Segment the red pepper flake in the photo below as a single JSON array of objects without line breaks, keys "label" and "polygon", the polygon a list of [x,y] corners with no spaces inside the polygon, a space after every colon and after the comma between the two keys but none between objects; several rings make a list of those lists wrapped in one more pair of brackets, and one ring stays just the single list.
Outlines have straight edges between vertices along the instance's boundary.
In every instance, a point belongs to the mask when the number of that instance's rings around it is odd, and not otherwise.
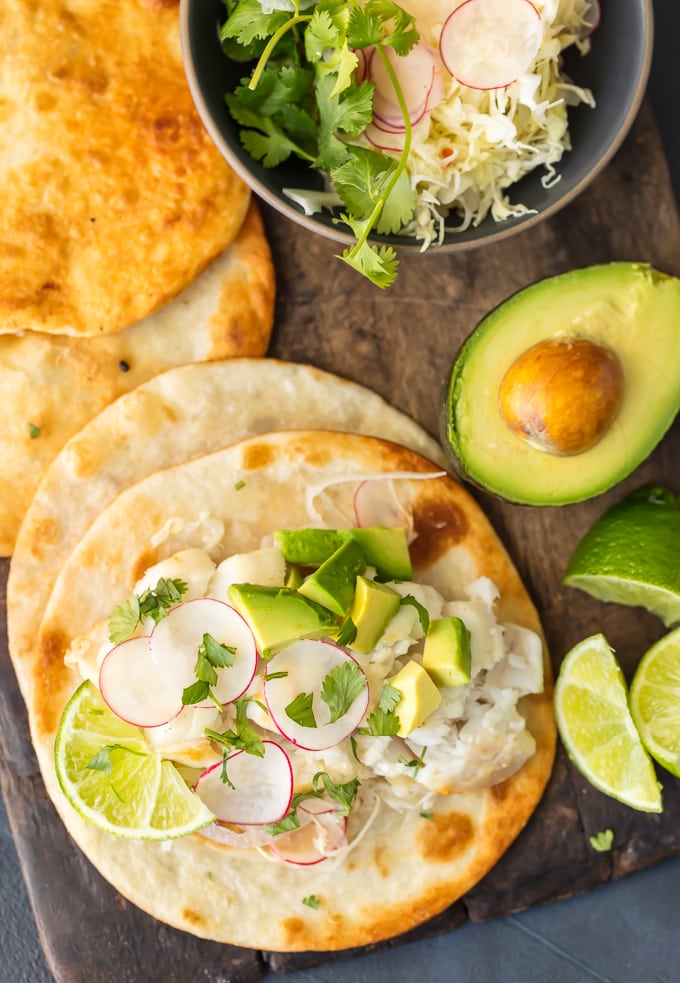
[{"label": "red pepper flake", "polygon": [[454,150],[449,147],[444,147],[441,152],[441,158],[448,158],[454,155]]}]

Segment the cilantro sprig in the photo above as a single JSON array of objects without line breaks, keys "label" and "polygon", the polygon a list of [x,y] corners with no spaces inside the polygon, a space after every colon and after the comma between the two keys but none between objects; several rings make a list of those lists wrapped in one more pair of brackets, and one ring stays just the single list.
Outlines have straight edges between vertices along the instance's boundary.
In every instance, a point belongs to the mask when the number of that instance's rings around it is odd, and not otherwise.
[{"label": "cilantro sprig", "polygon": [[218,681],[217,668],[233,667],[236,648],[218,642],[210,633],[203,633],[202,641],[198,648],[194,671],[198,681],[183,689],[182,702],[184,706],[197,704],[208,698],[212,699],[220,711],[223,707],[211,691]]},{"label": "cilantro sprig", "polygon": [[187,583],[179,579],[171,579],[160,577],[155,587],[134,595],[117,606],[111,614],[108,625],[108,636],[110,641],[117,644],[130,638],[145,617],[150,617],[157,623],[167,614],[170,609],[180,602],[188,587]]},{"label": "cilantro sprig", "polygon": [[[405,169],[413,136],[407,105],[394,68],[386,52],[389,47],[399,56],[405,56],[419,40],[415,19],[392,0],[367,0],[361,5],[353,0],[320,0],[308,11],[310,4],[293,0],[294,10],[264,12],[259,0],[225,0],[228,16],[221,30],[222,45],[237,45],[241,59],[257,59],[253,72],[225,99],[232,116],[241,127],[240,138],[246,150],[266,167],[275,167],[294,155],[327,174],[345,208],[334,222],[347,224],[357,240],[338,257],[382,289],[388,287],[397,276],[398,258],[392,246],[371,244],[368,239],[374,230],[383,235],[398,232],[414,217],[416,199]],[[399,158],[351,143],[372,122],[375,85],[367,80],[357,81],[354,74],[358,64],[357,51],[373,47],[391,82],[404,120],[404,145]]]},{"label": "cilantro sprig", "polygon": [[[334,723],[346,714],[356,699],[367,686],[366,677],[358,665],[352,661],[347,660],[334,667],[324,678],[322,682],[320,696],[330,709],[329,723]],[[300,692],[285,708],[285,712],[288,717],[300,726],[313,728],[318,726],[313,709],[313,693]],[[270,678],[277,678],[274,673]]]},{"label": "cilantro sprig", "polygon": [[360,786],[359,779],[355,778],[345,783],[335,783],[326,772],[318,772],[313,777],[311,790],[294,794],[289,811],[279,822],[265,826],[266,831],[273,835],[277,835],[299,828],[300,822],[298,811],[299,804],[306,800],[321,798],[325,795],[339,806],[338,813],[343,816],[349,815]]},{"label": "cilantro sprig", "polygon": [[370,714],[366,722],[368,726],[360,729],[359,734],[374,736],[393,736],[399,733],[400,721],[394,710],[401,699],[401,692],[386,682],[383,687],[377,708]]}]

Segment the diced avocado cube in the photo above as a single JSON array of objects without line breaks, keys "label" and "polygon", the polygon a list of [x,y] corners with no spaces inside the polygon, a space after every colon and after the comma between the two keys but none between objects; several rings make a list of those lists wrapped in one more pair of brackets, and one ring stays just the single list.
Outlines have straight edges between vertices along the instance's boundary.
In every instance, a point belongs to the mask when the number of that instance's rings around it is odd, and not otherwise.
[{"label": "diced avocado cube", "polygon": [[366,560],[360,547],[351,540],[341,546],[312,574],[304,582],[299,589],[299,593],[321,605],[343,618],[349,611],[354,595],[357,576],[366,570]]},{"label": "diced avocado cube", "polygon": [[471,660],[470,633],[461,619],[457,617],[445,617],[431,620],[425,640],[422,664],[437,685],[444,687],[455,687],[471,682]]},{"label": "diced avocado cube", "polygon": [[385,585],[373,581],[362,576],[357,576],[356,588],[350,616],[356,628],[356,636],[351,646],[359,652],[367,653],[374,649],[389,623],[400,607],[400,594]]},{"label": "diced avocado cube", "polygon": [[368,565],[375,568],[379,577],[388,580],[411,580],[413,575],[405,529],[399,527],[373,526],[348,530],[340,530],[341,535],[349,533],[354,541],[358,543],[364,553]]},{"label": "diced avocado cube", "polygon": [[244,618],[252,630],[260,653],[264,658],[299,638],[318,637],[335,633],[337,629],[336,619],[327,609],[300,595],[296,589],[282,587],[265,587],[247,584],[231,584],[227,591],[228,599]]},{"label": "diced avocado cube", "polygon": [[276,540],[287,563],[315,567],[319,566],[327,560],[342,544],[344,540],[337,530],[311,529],[278,530],[275,534]]},{"label": "diced avocado cube", "polygon": [[388,580],[408,580],[412,578],[412,568],[405,531],[402,527],[371,526],[359,528],[352,527],[336,530],[314,529],[279,530],[274,535],[287,563],[305,566],[320,566],[334,554],[342,544],[352,540],[361,547],[368,565],[375,568],[379,577]]},{"label": "diced avocado cube", "polygon": [[401,697],[394,710],[400,722],[398,736],[405,737],[422,724],[439,706],[442,698],[441,693],[426,670],[417,661],[411,660],[392,679],[388,680],[390,686],[399,691]]}]

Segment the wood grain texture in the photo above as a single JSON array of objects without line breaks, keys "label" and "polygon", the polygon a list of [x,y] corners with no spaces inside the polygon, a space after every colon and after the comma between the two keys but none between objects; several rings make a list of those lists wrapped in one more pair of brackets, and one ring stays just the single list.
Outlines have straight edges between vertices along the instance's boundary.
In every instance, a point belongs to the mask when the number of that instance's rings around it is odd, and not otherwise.
[{"label": "wood grain texture", "polygon": [[[661,146],[651,115],[646,106],[617,158],[576,202],[547,222],[507,242],[463,255],[405,256],[396,286],[382,293],[333,258],[337,247],[266,211],[265,218],[278,272],[279,294],[271,355],[310,363],[373,388],[436,435],[441,387],[457,348],[480,318],[509,294],[535,280],[577,266],[618,259],[645,260],[670,273],[680,274],[680,227]],[[4,646],[0,651],[0,776],[13,831],[49,964],[59,983],[103,983],[114,975],[119,983],[196,980],[208,983],[255,983],[268,969],[281,972],[306,968],[328,958],[327,954],[264,954],[208,943],[160,925],[122,900],[91,867],[68,839],[43,791],[28,736],[25,714]],[[638,814],[598,793],[578,775],[560,750],[548,792],[522,835],[489,875],[456,906],[408,938],[452,930],[466,918],[482,921],[587,890],[680,852],[680,782],[660,770],[666,808],[661,816]],[[511,505],[476,493],[514,558],[541,612],[556,668],[572,644],[597,630],[606,633],[629,677],[642,652],[664,632],[660,622],[641,610],[602,604],[560,584],[560,576],[579,537],[606,508],[644,482],[653,481],[680,491],[680,420],[638,471],[610,493],[575,507],[538,509]],[[606,827],[615,830],[614,851],[602,855],[591,848],[587,837]],[[0,579],[4,590],[7,567],[1,564]]]}]

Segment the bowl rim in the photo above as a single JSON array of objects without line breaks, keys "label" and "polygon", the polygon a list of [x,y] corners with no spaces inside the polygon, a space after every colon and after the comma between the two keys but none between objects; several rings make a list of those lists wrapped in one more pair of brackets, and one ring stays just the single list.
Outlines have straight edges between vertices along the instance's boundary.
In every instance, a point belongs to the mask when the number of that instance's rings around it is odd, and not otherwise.
[{"label": "bowl rim", "polygon": [[[644,19],[643,48],[640,63],[640,68],[632,100],[624,117],[613,138],[590,170],[571,188],[553,202],[540,210],[508,219],[488,234],[472,240],[448,240],[425,250],[420,240],[394,242],[394,237],[382,236],[372,241],[396,248],[400,252],[411,252],[430,255],[468,251],[497,243],[527,230],[555,214],[574,200],[605,169],[622,145],[639,113],[648,83],[653,55],[654,35],[653,0],[642,0]],[[199,82],[191,50],[189,22],[191,4],[197,0],[180,0],[179,19],[181,56],[188,85],[195,105],[202,122],[216,146],[229,165],[251,190],[276,211],[308,230],[337,243],[351,247],[356,241],[351,233],[343,231],[341,226],[330,226],[299,210],[283,198],[276,195],[238,158],[224,138],[208,107]]]}]

